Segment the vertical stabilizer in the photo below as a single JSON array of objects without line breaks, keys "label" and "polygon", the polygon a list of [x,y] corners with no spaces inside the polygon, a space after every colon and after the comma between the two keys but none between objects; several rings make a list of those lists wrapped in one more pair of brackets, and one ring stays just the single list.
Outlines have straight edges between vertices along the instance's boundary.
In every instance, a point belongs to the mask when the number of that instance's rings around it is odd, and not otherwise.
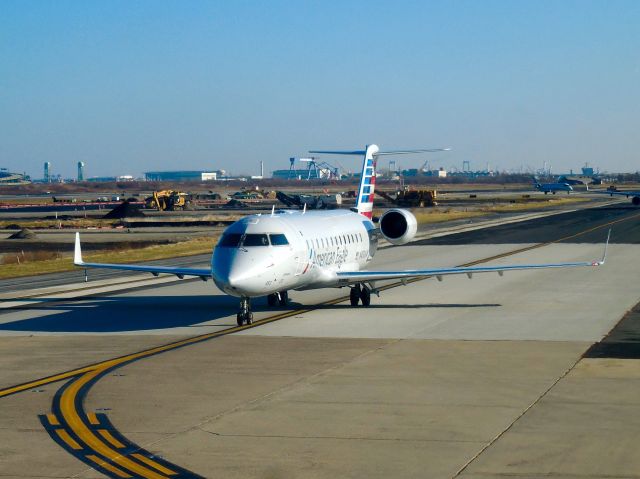
[{"label": "vertical stabilizer", "polygon": [[328,154],[337,155],[364,155],[362,171],[356,206],[357,212],[372,220],[374,193],[376,178],[376,164],[378,156],[438,152],[450,150],[448,148],[426,149],[408,149],[400,150],[380,151],[377,145],[373,144],[367,146],[365,150],[309,150],[310,153]]},{"label": "vertical stabilizer", "polygon": [[365,151],[360,184],[358,192],[356,207],[358,212],[368,218],[372,219],[375,183],[376,179],[376,168],[377,154],[379,150],[378,145],[368,145]]}]

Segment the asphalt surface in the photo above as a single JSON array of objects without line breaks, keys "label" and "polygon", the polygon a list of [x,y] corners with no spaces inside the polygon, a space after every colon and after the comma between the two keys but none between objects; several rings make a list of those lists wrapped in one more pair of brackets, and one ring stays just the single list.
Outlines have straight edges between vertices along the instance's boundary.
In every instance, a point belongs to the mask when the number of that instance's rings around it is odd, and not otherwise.
[{"label": "asphalt surface", "polygon": [[[507,244],[534,243],[554,241],[559,238],[572,236],[564,242],[571,243],[599,243],[604,242],[607,230],[595,229],[579,236],[572,237],[588,229],[611,223],[612,232],[610,242],[625,244],[640,244],[640,208],[625,204],[587,209],[521,222],[514,225],[504,225],[420,241],[411,245],[453,245],[476,244]],[[628,218],[637,218],[629,221],[620,221]]]},{"label": "asphalt surface", "polygon": [[592,346],[584,355],[585,358],[607,358],[630,359],[640,359],[640,303],[633,308],[623,318],[605,338]]},{"label": "asphalt surface", "polygon": [[[84,270],[78,268],[72,271],[46,274],[36,276],[13,278],[0,280],[0,293],[5,293],[27,289],[33,289],[45,287],[52,287],[74,283],[84,282]],[[192,256],[150,261],[141,264],[183,267],[197,267],[210,262],[211,254],[203,254]],[[88,271],[90,281],[94,281],[118,278],[126,278],[134,276],[140,276],[139,272],[116,271],[112,270],[92,269]]]}]

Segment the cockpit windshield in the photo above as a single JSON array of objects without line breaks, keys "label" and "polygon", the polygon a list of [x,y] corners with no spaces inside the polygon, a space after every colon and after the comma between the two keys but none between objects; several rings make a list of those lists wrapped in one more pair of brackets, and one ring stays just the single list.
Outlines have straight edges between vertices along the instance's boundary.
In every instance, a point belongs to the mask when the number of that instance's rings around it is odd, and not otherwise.
[{"label": "cockpit windshield", "polygon": [[259,246],[268,246],[269,242],[267,234],[246,234],[242,242],[242,246],[246,247]]},{"label": "cockpit windshield", "polygon": [[289,244],[288,240],[284,234],[252,234],[232,233],[228,233],[223,235],[218,245],[220,247],[243,247],[266,246],[272,245],[275,246],[285,246]]},{"label": "cockpit windshield", "polygon": [[239,247],[242,239],[243,234],[233,233],[227,233],[229,234],[224,234],[219,243],[218,246],[225,247]]},{"label": "cockpit windshield", "polygon": [[285,246],[289,244],[288,240],[284,234],[271,234],[269,235],[271,242],[272,246]]}]

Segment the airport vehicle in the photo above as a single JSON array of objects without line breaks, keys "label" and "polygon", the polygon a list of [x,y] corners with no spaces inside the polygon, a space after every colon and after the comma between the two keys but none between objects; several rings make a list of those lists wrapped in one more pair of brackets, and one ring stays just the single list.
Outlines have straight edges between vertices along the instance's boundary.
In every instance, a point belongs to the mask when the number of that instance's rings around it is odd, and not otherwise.
[{"label": "airport vehicle", "polygon": [[171,190],[163,190],[159,191],[154,191],[153,194],[145,199],[145,206],[148,208],[155,208],[159,211],[172,211],[187,208],[190,204],[190,199],[187,193]]},{"label": "airport vehicle", "polygon": [[544,192],[545,195],[551,193],[555,195],[557,191],[564,191],[568,194],[573,191],[573,187],[567,183],[547,183],[541,184],[535,181],[534,187],[539,191]]},{"label": "airport vehicle", "polygon": [[431,276],[441,280],[444,275],[465,274],[470,278],[476,273],[494,272],[502,275],[504,271],[551,268],[598,266],[604,264],[606,254],[598,261],[491,266],[458,267],[411,270],[376,271],[363,269],[375,256],[380,235],[393,245],[403,245],[412,240],[417,232],[417,220],[410,211],[397,208],[389,209],[380,216],[377,228],[372,219],[376,161],[380,155],[425,152],[441,150],[406,150],[381,152],[376,145],[368,145],[364,150],[346,151],[314,151],[310,153],[363,155],[362,173],[356,206],[353,210],[275,211],[265,215],[249,215],[232,224],[225,230],[212,255],[211,266],[205,269],[136,265],[85,263],[82,258],[79,234],[76,234],[74,264],[84,268],[103,268],[149,272],[156,276],[162,273],[173,274],[180,278],[187,276],[199,277],[206,282],[210,277],[223,292],[240,298],[240,309],[237,315],[237,325],[252,323],[251,298],[266,296],[270,305],[287,303],[289,290],[304,290],[330,287],[335,288],[350,287],[350,304],[369,306],[372,293],[379,294],[376,285],[378,281],[397,279],[404,281],[411,278]]},{"label": "airport vehicle", "polygon": [[400,207],[430,207],[437,206],[437,202],[435,200],[437,196],[436,190],[415,190],[405,186],[403,190],[399,190],[395,192],[395,196],[392,195],[383,191],[379,191],[379,195],[396,205]]},{"label": "airport vehicle", "polygon": [[294,206],[303,209],[329,209],[338,208],[342,203],[342,196],[339,194],[312,195],[294,194],[288,194],[281,191],[276,191],[276,198],[285,205],[290,207]]}]

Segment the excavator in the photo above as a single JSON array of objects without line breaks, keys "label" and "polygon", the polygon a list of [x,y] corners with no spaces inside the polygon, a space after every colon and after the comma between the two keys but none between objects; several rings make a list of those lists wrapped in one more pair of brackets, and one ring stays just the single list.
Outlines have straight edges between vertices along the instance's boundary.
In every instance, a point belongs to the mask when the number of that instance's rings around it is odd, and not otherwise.
[{"label": "excavator", "polygon": [[153,194],[145,199],[145,208],[154,208],[160,211],[169,211],[189,209],[191,205],[190,195],[186,193],[172,190],[163,190],[159,191],[154,191]]}]

